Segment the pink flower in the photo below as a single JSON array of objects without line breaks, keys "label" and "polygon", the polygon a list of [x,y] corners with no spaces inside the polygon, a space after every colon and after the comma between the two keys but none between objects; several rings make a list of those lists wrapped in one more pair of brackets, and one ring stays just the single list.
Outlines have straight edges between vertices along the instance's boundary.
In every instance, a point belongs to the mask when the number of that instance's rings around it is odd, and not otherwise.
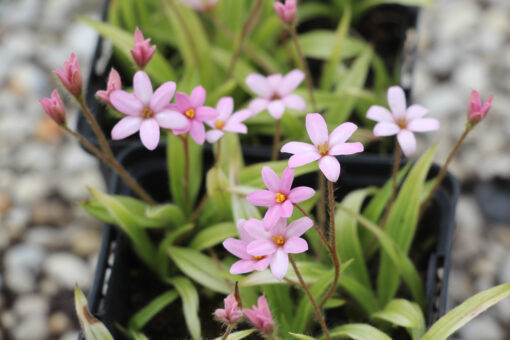
[{"label": "pink flower", "polygon": [[189,132],[194,141],[198,144],[203,144],[205,140],[205,131],[204,122],[214,120],[218,116],[218,112],[214,109],[210,107],[204,106],[206,98],[206,90],[201,86],[199,86],[194,88],[190,96],[184,93],[177,92],[176,97],[176,105],[171,106],[173,110],[180,112],[181,115],[188,120],[189,124],[186,128],[174,129],[173,131],[176,135]]},{"label": "pink flower", "polygon": [[265,334],[270,335],[274,332],[274,322],[273,317],[269,308],[268,302],[264,296],[260,296],[258,299],[258,306],[253,305],[251,310],[249,309],[243,309],[244,313],[253,325]]},{"label": "pink flower", "polygon": [[216,309],[214,313],[215,317],[220,321],[224,323],[229,325],[234,324],[238,321],[243,317],[243,312],[238,308],[238,303],[234,295],[230,294],[224,300],[225,309]]},{"label": "pink flower", "polygon": [[133,80],[134,94],[120,90],[116,90],[111,93],[110,98],[111,103],[115,109],[128,116],[118,122],[114,127],[111,133],[112,139],[116,140],[123,139],[139,131],[141,140],[144,146],[149,150],[153,150],[157,147],[160,137],[160,127],[167,129],[183,129],[188,127],[188,121],[179,113],[166,109],[175,92],[176,86],[175,82],[167,82],[162,85],[153,93],[151,82],[147,74],[142,71],[137,71]]},{"label": "pink flower", "polygon": [[281,218],[269,232],[265,231],[262,222],[254,219],[249,220],[244,224],[245,231],[257,240],[250,242],[246,249],[247,253],[253,256],[265,256],[271,258],[270,266],[272,273],[276,279],[281,280],[286,275],[289,261],[288,254],[295,254],[304,252],[308,250],[308,245],[305,239],[299,237],[314,225],[312,220],[306,216],[292,222],[286,228],[286,219]]},{"label": "pink flower", "polygon": [[363,151],[363,146],[360,142],[350,143],[345,142],[354,132],[358,128],[355,124],[348,122],[344,123],[339,126],[328,136],[328,129],[324,119],[319,113],[311,113],[306,116],[306,127],[310,138],[314,145],[300,142],[290,142],[286,144],[281,148],[281,152],[290,153],[294,155],[289,159],[289,166],[293,168],[318,160],[319,167],[328,180],[334,182],[338,180],[340,173],[340,165],[335,156],[342,155],[349,155]]},{"label": "pink flower", "polygon": [[211,9],[215,6],[218,1],[219,0],[180,0],[181,3],[196,10],[201,11],[207,11]]},{"label": "pink flower", "polygon": [[130,50],[132,57],[136,64],[140,69],[144,69],[151,59],[156,49],[155,45],[150,46],[151,38],[145,39],[141,31],[137,28],[134,34],[134,48]]},{"label": "pink flower", "polygon": [[303,72],[297,69],[290,72],[284,77],[280,74],[276,74],[265,77],[259,74],[251,74],[247,76],[246,83],[254,93],[259,96],[250,103],[249,108],[255,115],[266,109],[268,110],[272,117],[278,120],[281,118],[287,108],[303,111],[306,109],[306,103],[303,98],[298,95],[292,93],[300,84],[304,80],[305,76]]},{"label": "pink flower", "polygon": [[375,136],[387,136],[396,135],[399,143],[405,155],[409,157],[415,152],[416,146],[416,140],[413,132],[423,132],[437,130],[441,127],[438,120],[431,118],[421,118],[429,111],[425,107],[418,105],[413,105],[407,108],[405,94],[401,87],[396,86],[388,88],[388,103],[392,112],[381,106],[372,106],[367,113],[367,118],[374,120],[378,122],[375,126],[373,132]]},{"label": "pink flower", "polygon": [[122,89],[122,85],[120,76],[118,72],[114,69],[112,68],[109,74],[107,85],[107,89],[105,90],[100,90],[96,92],[96,96],[106,104],[110,104],[110,96],[113,91]]},{"label": "pink flower", "polygon": [[261,271],[265,270],[269,265],[272,257],[264,256],[253,256],[247,253],[246,249],[249,243],[257,240],[245,231],[244,227],[246,220],[238,220],[237,227],[241,240],[230,238],[223,242],[223,246],[231,253],[241,259],[234,263],[230,269],[230,274],[242,274],[256,270]]},{"label": "pink flower", "polygon": [[284,23],[288,25],[292,25],[294,22],[296,17],[297,11],[297,7],[296,0],[285,0],[285,5],[280,2],[274,2],[273,6],[276,12],[280,18]]},{"label": "pink flower", "polygon": [[485,118],[492,105],[493,96],[489,97],[487,101],[482,104],[478,91],[474,90],[471,93],[469,102],[468,107],[468,120],[472,125],[476,124]]},{"label": "pink flower", "polygon": [[71,53],[69,60],[64,62],[62,70],[58,69],[56,71],[57,75],[65,87],[73,96],[78,97],[82,94],[82,77],[79,62],[75,54]]},{"label": "pink flower", "polygon": [[312,188],[302,186],[291,189],[294,178],[294,169],[290,168],[286,168],[283,172],[280,180],[274,171],[270,168],[266,166],[262,170],[262,177],[265,184],[269,190],[259,190],[251,193],[245,198],[252,204],[258,206],[265,206],[269,207],[264,217],[264,229],[268,231],[273,228],[280,218],[288,218],[292,216],[293,208],[293,204],[301,202],[310,198],[316,193]]},{"label": "pink flower", "polygon": [[251,116],[251,111],[246,109],[238,111],[233,114],[234,104],[232,97],[224,97],[219,100],[216,110],[219,114],[216,120],[207,121],[206,123],[213,129],[206,132],[206,138],[209,143],[213,143],[220,139],[224,135],[224,131],[247,134],[247,127],[242,122]]},{"label": "pink flower", "polygon": [[44,98],[39,101],[44,110],[57,124],[62,125],[66,125],[66,112],[65,107],[57,91],[55,90],[51,93],[51,98]]}]

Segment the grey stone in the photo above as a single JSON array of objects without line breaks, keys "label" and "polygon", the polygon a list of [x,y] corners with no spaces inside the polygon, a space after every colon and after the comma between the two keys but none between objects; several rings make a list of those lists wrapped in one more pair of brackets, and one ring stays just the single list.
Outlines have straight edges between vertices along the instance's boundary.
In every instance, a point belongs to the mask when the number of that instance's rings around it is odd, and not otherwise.
[{"label": "grey stone", "polygon": [[66,241],[64,235],[59,229],[47,226],[39,226],[37,227],[33,227],[28,230],[25,236],[25,241],[28,243],[35,244],[43,247],[47,249],[55,249],[66,245]]},{"label": "grey stone", "polygon": [[464,340],[504,340],[505,335],[503,331],[496,321],[486,315],[481,315],[473,320],[465,326],[459,331]]},{"label": "grey stone", "polygon": [[93,275],[90,271],[86,263],[75,255],[61,252],[50,255],[46,260],[44,264],[44,271],[49,277],[54,279],[63,287],[69,289],[73,289],[76,283],[83,289],[86,289],[90,287],[91,280]]},{"label": "grey stone", "polygon": [[23,243],[12,247],[6,251],[3,262],[6,268],[12,270],[16,269],[21,270],[25,270],[32,273],[37,274],[44,259],[46,252],[43,248],[37,245]]},{"label": "grey stone", "polygon": [[30,218],[30,213],[28,209],[24,206],[19,205],[15,206],[9,210],[3,222],[4,227],[9,231],[9,233],[12,238],[19,238],[24,232]]},{"label": "grey stone", "polygon": [[15,339],[20,340],[38,340],[46,338],[48,333],[48,330],[46,317],[42,316],[36,316],[27,318],[20,322],[15,328],[13,332]]},{"label": "grey stone", "polygon": [[14,304],[13,309],[17,315],[23,318],[42,316],[46,316],[49,310],[49,302],[47,298],[41,295],[32,294],[34,295],[25,295],[20,297],[16,300]]},{"label": "grey stone", "polygon": [[16,269],[7,269],[5,272],[5,284],[8,289],[15,293],[20,294],[28,293],[34,291],[36,287],[35,276],[31,273],[28,270]]}]

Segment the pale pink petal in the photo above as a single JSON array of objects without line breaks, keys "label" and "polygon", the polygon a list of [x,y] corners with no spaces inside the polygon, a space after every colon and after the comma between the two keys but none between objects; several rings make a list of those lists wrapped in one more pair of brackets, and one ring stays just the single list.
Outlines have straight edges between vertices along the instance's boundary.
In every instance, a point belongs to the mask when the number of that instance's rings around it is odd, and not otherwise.
[{"label": "pale pink petal", "polygon": [[252,260],[239,260],[232,265],[230,269],[230,274],[236,274],[234,275],[247,273],[252,271],[255,270],[256,261]]},{"label": "pale pink petal", "polygon": [[294,168],[310,163],[319,159],[322,157],[317,151],[308,151],[310,152],[305,152],[296,154],[291,157],[290,158],[288,163],[290,167]]},{"label": "pale pink petal", "polygon": [[127,115],[134,116],[140,116],[142,111],[143,111],[144,107],[143,103],[134,95],[121,90],[116,90],[111,93],[110,97],[110,101],[114,108],[120,112]]},{"label": "pale pink petal", "polygon": [[175,111],[165,110],[155,115],[155,119],[162,128],[169,129],[185,129],[189,127],[189,120],[185,116],[180,113]]},{"label": "pale pink petal", "polygon": [[285,168],[283,172],[282,172],[280,184],[278,190],[281,193],[288,195],[290,191],[294,178],[294,172],[295,172],[293,168],[288,167],[286,168]]},{"label": "pale pink petal", "polygon": [[271,206],[267,211],[263,219],[264,228],[266,231],[270,231],[277,223],[280,219],[281,217],[281,206],[278,204]]},{"label": "pale pink petal", "polygon": [[404,118],[406,114],[406,99],[405,94],[402,88],[398,86],[393,86],[388,89],[388,103],[390,107],[393,114],[397,119]]},{"label": "pale pink petal", "polygon": [[384,107],[375,105],[376,106],[371,106],[368,111],[366,117],[372,120],[374,120],[380,122],[393,122],[394,120],[393,116],[389,110]]},{"label": "pale pink petal", "polygon": [[291,94],[282,98],[283,101],[286,107],[297,110],[301,111],[305,111],[307,106],[305,100],[300,96],[295,94]]},{"label": "pale pink petal", "polygon": [[415,105],[410,106],[407,110],[406,117],[407,121],[412,121],[412,120],[420,118],[427,114],[428,110],[428,109],[420,105],[415,104]]},{"label": "pale pink petal", "polygon": [[354,142],[356,143],[346,143],[338,144],[332,147],[329,151],[329,155],[337,156],[338,155],[349,155],[357,153],[362,152],[364,149],[363,145],[359,142]]},{"label": "pale pink petal", "polygon": [[271,192],[275,193],[279,192],[280,188],[280,180],[276,173],[269,167],[265,165],[262,169],[262,178],[266,186]]},{"label": "pale pink petal", "polygon": [[220,139],[224,134],[224,132],[219,130],[210,130],[206,132],[206,138],[207,142],[212,143],[214,143]]},{"label": "pale pink petal", "polygon": [[331,156],[323,156],[319,161],[319,167],[327,179],[332,182],[336,182],[338,180],[340,173],[340,165],[338,161],[335,157]]},{"label": "pale pink petal", "polygon": [[240,123],[234,124],[233,124],[229,122],[223,127],[223,130],[236,133],[240,133],[245,134],[247,133],[247,129],[246,125]]},{"label": "pale pink petal", "polygon": [[397,124],[388,122],[380,122],[375,125],[373,132],[375,136],[389,136],[397,134],[401,129],[400,128]]},{"label": "pale pink petal", "polygon": [[278,248],[277,244],[273,241],[271,240],[263,239],[261,240],[256,240],[252,242],[249,243],[246,249],[248,254],[252,255],[253,256],[262,256],[271,255],[275,253]]},{"label": "pale pink petal", "polygon": [[143,71],[137,71],[133,79],[134,92],[137,98],[146,106],[148,106],[153,94],[152,84],[148,75]]},{"label": "pale pink petal", "polygon": [[203,107],[198,107],[195,111],[195,119],[202,121],[208,121],[216,119],[218,117],[218,113],[216,109],[212,108],[213,107],[201,106]]},{"label": "pale pink petal", "polygon": [[438,120],[433,118],[420,118],[412,120],[408,123],[407,128],[412,131],[415,132],[424,132],[436,130],[439,130],[440,126],[440,124]]},{"label": "pale pink petal", "polygon": [[250,103],[248,109],[252,112],[252,116],[253,116],[267,109],[269,104],[269,100],[264,98],[254,98]]},{"label": "pale pink petal", "polygon": [[217,118],[223,121],[225,121],[230,117],[233,112],[234,106],[234,102],[232,98],[233,97],[222,97],[218,102],[217,107],[217,111],[219,114]]},{"label": "pale pink petal", "polygon": [[402,130],[397,134],[397,138],[400,145],[403,151],[405,156],[408,157],[414,154],[416,147],[416,140],[414,135],[411,131],[407,130]]},{"label": "pale pink petal", "polygon": [[280,206],[280,216],[283,218],[288,218],[292,216],[293,209],[293,205],[291,201],[287,199],[287,200],[283,202]]},{"label": "pale pink petal", "polygon": [[283,80],[283,76],[280,74],[274,74],[267,77],[267,81],[269,85],[270,91],[271,89],[271,94],[275,94],[281,86],[282,80]]},{"label": "pale pink petal", "polygon": [[248,243],[242,241],[237,239],[231,238],[227,238],[223,243],[224,248],[237,257],[245,260],[252,259],[251,255],[247,253],[246,248],[248,244]]},{"label": "pale pink petal", "polygon": [[293,237],[299,237],[302,235],[313,226],[313,222],[310,218],[306,217],[302,217],[290,223],[287,228],[285,234],[285,238],[289,239]]},{"label": "pale pink petal", "polygon": [[143,119],[140,117],[132,117],[128,116],[120,120],[113,128],[111,132],[111,136],[113,140],[118,140],[123,139],[137,132],[140,128]]},{"label": "pale pink petal", "polygon": [[330,148],[338,144],[343,143],[348,140],[357,129],[356,125],[350,122],[347,122],[340,125],[336,128],[334,129],[329,138],[329,140],[328,144]]},{"label": "pale pink petal", "polygon": [[270,265],[271,269],[272,272],[276,279],[281,280],[286,275],[288,268],[288,256],[283,249],[279,248],[276,252],[272,257]]},{"label": "pale pink petal", "polygon": [[271,91],[269,87],[269,84],[266,78],[259,74],[255,74],[253,73],[249,75],[248,75],[246,79],[246,83],[251,90],[256,94],[261,97],[268,98],[271,96]]},{"label": "pale pink petal", "polygon": [[266,269],[268,267],[271,260],[271,256],[266,256],[262,259],[257,261],[254,266],[257,271],[262,271]]},{"label": "pale pink petal", "polygon": [[190,96],[190,102],[193,107],[197,108],[204,105],[206,98],[206,91],[202,86],[198,86],[193,89],[193,90]]},{"label": "pale pink petal", "polygon": [[247,195],[246,198],[250,203],[256,206],[266,206],[268,207],[274,205],[276,202],[276,197],[274,192],[266,190],[257,190]]},{"label": "pale pink petal", "polygon": [[285,218],[280,218],[276,223],[271,230],[271,235],[274,236],[282,236],[282,238],[285,234],[287,229],[287,219]]},{"label": "pale pink petal", "polygon": [[284,252],[294,254],[302,253],[308,250],[308,245],[306,241],[302,238],[298,237],[293,237],[285,241],[285,243],[283,247]]},{"label": "pale pink petal", "polygon": [[268,108],[267,109],[270,114],[274,119],[279,120],[283,115],[285,111],[285,106],[282,100],[273,100],[268,104]]},{"label": "pale pink petal", "polygon": [[279,150],[283,153],[289,153],[296,154],[304,152],[311,152],[316,151],[316,147],[313,145],[308,143],[298,142],[289,142],[282,146],[281,150]]},{"label": "pale pink petal", "polygon": [[251,117],[252,113],[252,111],[248,109],[243,109],[245,110],[240,110],[234,113],[227,121],[226,126],[227,126],[230,124],[238,124],[245,121],[247,119]]},{"label": "pale pink petal", "polygon": [[176,86],[175,82],[166,82],[157,89],[154,94],[150,100],[150,104],[149,105],[152,111],[157,113],[163,110],[169,104],[173,97],[175,93]]},{"label": "pale pink petal", "polygon": [[316,113],[311,113],[306,116],[306,128],[309,136],[314,145],[317,146],[323,145],[323,144],[328,142],[328,129],[326,123],[324,119],[320,114]]},{"label": "pale pink petal", "polygon": [[254,240],[255,239],[251,237],[249,233],[248,234],[244,228],[245,223],[246,225],[246,220],[242,219],[240,219],[239,221],[238,219],[236,226],[239,234],[242,241],[248,242],[248,243]]},{"label": "pale pink petal", "polygon": [[178,111],[182,112],[183,113],[192,107],[189,97],[187,94],[179,92],[177,92],[175,96],[175,99]]},{"label": "pale pink petal", "polygon": [[271,239],[271,234],[266,231],[265,231],[264,227],[263,222],[255,219],[249,219],[244,225],[244,230],[252,237],[256,240],[261,239]]},{"label": "pale pink petal", "polygon": [[191,120],[190,125],[190,134],[193,140],[198,144],[203,144],[205,140],[205,128],[202,122],[195,120]]},{"label": "pale pink petal", "polygon": [[289,200],[293,203],[298,203],[306,200],[314,196],[315,192],[312,188],[304,186],[300,186],[300,187],[293,188],[290,192],[288,196],[288,200]]},{"label": "pale pink petal", "polygon": [[300,70],[296,69],[287,74],[282,80],[279,87],[277,91],[282,97],[287,95],[294,91],[302,82],[305,78],[305,74]]},{"label": "pale pink petal", "polygon": [[140,136],[142,143],[146,148],[150,150],[154,150],[157,146],[159,142],[160,136],[160,131],[158,123],[155,119],[146,119],[141,123],[140,130]]}]

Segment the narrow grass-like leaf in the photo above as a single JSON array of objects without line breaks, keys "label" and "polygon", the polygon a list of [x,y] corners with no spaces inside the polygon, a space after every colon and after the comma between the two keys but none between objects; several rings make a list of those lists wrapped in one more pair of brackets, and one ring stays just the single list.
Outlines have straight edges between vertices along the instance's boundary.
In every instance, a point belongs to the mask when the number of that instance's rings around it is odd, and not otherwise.
[{"label": "narrow grass-like leaf", "polygon": [[[234,332],[233,332],[225,339],[230,340],[240,340],[245,338],[255,332],[255,329],[247,329],[249,330],[245,330]],[[219,337],[214,340],[221,340],[221,337]]]},{"label": "narrow grass-like leaf", "polygon": [[414,340],[418,340],[424,334],[426,327],[424,316],[422,311],[418,304],[404,299],[394,299],[387,304],[384,309],[373,314],[372,317],[378,319],[384,320],[394,325],[407,328],[413,339]]},{"label": "narrow grass-like leaf", "polygon": [[198,233],[193,239],[190,244],[189,247],[200,251],[209,248],[213,247],[228,238],[237,236],[237,230],[235,225],[231,222],[225,222],[207,228]]},{"label": "narrow grass-like leaf", "polygon": [[[303,33],[299,35],[298,39],[303,50],[304,55],[309,58],[329,60],[333,53],[333,48],[335,43],[336,37],[334,32],[327,30],[314,30],[314,31]],[[351,58],[361,53],[366,44],[360,40],[347,36],[346,35],[341,56],[341,58]]]},{"label": "narrow grass-like leaf", "polygon": [[294,338],[302,340],[315,340],[317,339],[310,336],[303,334],[288,332],[288,334],[292,335]]},{"label": "narrow grass-like leaf", "polygon": [[339,285],[348,292],[348,294],[352,296],[366,312],[369,315],[375,312],[379,309],[379,303],[377,299],[372,290],[366,287],[358,282],[354,279],[347,276],[340,275],[339,280]]},{"label": "narrow grass-like leaf", "polygon": [[177,299],[178,293],[174,290],[170,290],[160,295],[153,300],[143,308],[131,317],[129,324],[129,328],[138,331],[142,329],[152,318],[167,306]]},{"label": "narrow grass-like leaf", "polygon": [[97,319],[89,312],[87,300],[80,288],[76,284],[75,289],[74,297],[75,301],[75,308],[84,336],[86,340],[113,340],[113,337],[109,331],[102,322]]},{"label": "narrow grass-like leaf", "polygon": [[168,280],[175,288],[179,294],[181,298],[183,306],[183,312],[185,319],[187,327],[193,339],[197,340],[201,338],[201,325],[200,320],[198,315],[199,303],[199,296],[197,291],[195,287],[192,282],[188,279],[184,277],[176,277]]},{"label": "narrow grass-like leaf", "polygon": [[[389,336],[376,328],[370,325],[366,324],[349,324],[337,327],[330,330],[330,334],[332,338],[348,338],[356,340],[392,340]],[[321,339],[325,339],[322,336]]]},{"label": "narrow grass-like leaf", "polygon": [[[312,262],[307,262],[297,261],[296,263],[303,277],[304,281],[308,284],[314,284],[317,280],[328,272],[327,266]],[[283,284],[286,282],[284,281],[276,279],[269,270],[259,272],[255,272],[249,275],[244,277],[239,281],[239,285],[247,287],[256,285],[271,284]],[[295,273],[292,268],[289,268],[286,277],[291,280],[298,281],[297,277]]]}]

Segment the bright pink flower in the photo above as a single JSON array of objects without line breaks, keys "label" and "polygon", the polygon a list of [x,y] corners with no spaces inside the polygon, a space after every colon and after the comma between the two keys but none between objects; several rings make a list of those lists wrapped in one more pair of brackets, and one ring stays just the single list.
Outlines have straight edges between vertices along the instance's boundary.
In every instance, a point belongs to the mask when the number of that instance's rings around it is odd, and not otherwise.
[{"label": "bright pink flower", "polygon": [[281,118],[287,108],[303,111],[306,109],[306,103],[303,98],[298,95],[292,93],[301,83],[305,77],[303,72],[297,69],[290,72],[284,77],[280,74],[276,74],[265,77],[259,74],[251,74],[247,76],[246,83],[254,93],[260,97],[251,101],[249,108],[255,115],[266,109],[268,110],[272,117],[278,120]]},{"label": "bright pink flower", "polygon": [[224,300],[225,309],[216,309],[214,313],[215,317],[220,321],[224,323],[229,325],[237,323],[243,316],[243,312],[239,309],[237,300],[234,295],[230,294]]},{"label": "bright pink flower", "polygon": [[134,34],[134,48],[130,50],[132,57],[136,64],[140,69],[144,69],[151,59],[156,49],[156,45],[150,45],[151,38],[145,39],[141,31],[137,27]]},{"label": "bright pink flower", "polygon": [[78,97],[82,94],[82,76],[80,67],[79,62],[75,54],[71,53],[69,60],[64,62],[62,70],[58,69],[56,71],[57,75],[65,87],[73,96]]},{"label": "bright pink flower", "polygon": [[270,336],[274,331],[274,322],[273,317],[269,308],[268,302],[264,296],[260,296],[258,299],[258,306],[253,305],[251,310],[249,309],[243,309],[244,314],[245,314],[252,324],[262,332]]},{"label": "bright pink flower", "polygon": [[224,135],[224,131],[247,134],[247,127],[242,122],[251,116],[251,111],[247,109],[238,111],[233,114],[234,104],[232,97],[224,97],[219,100],[216,110],[219,114],[215,120],[208,121],[205,123],[213,129],[206,132],[206,138],[209,143],[213,143],[220,139]]},{"label": "bright pink flower", "polygon": [[230,238],[223,242],[223,246],[231,253],[241,259],[233,264],[230,270],[230,274],[244,274],[255,270],[262,271],[268,267],[272,257],[266,256],[253,256],[247,253],[246,249],[249,243],[257,240],[245,231],[244,227],[246,220],[238,220],[237,227],[241,240]]},{"label": "bright pink flower", "polygon": [[431,118],[421,118],[429,111],[425,107],[418,105],[413,105],[407,108],[406,103],[406,98],[403,89],[397,86],[393,86],[388,89],[388,102],[391,112],[387,109],[381,106],[372,106],[367,113],[367,118],[374,120],[378,122],[375,126],[373,132],[375,136],[387,136],[396,135],[399,143],[405,155],[410,156],[416,151],[416,140],[413,132],[425,132],[440,129],[440,124],[438,120]]},{"label": "bright pink flower", "polygon": [[270,267],[272,272],[276,279],[281,280],[286,275],[289,261],[288,254],[295,254],[304,252],[308,250],[308,245],[305,239],[299,237],[314,225],[312,220],[306,216],[292,222],[286,228],[286,219],[281,218],[269,232],[265,231],[262,222],[254,219],[249,220],[244,224],[245,231],[257,240],[250,242],[246,249],[247,253],[253,256],[265,256],[271,258]]},{"label": "bright pink flower", "polygon": [[312,188],[302,186],[291,189],[294,178],[294,169],[290,168],[286,168],[283,172],[280,180],[275,172],[269,167],[265,166],[262,170],[262,177],[265,184],[269,190],[259,190],[251,193],[245,198],[252,204],[258,206],[264,206],[269,207],[264,217],[264,229],[268,231],[273,228],[280,218],[288,218],[292,216],[293,208],[293,204],[301,202],[310,198],[316,193]]},{"label": "bright pink flower", "polygon": [[133,80],[134,94],[119,90],[113,91],[110,96],[110,101],[114,108],[127,116],[118,122],[114,127],[111,133],[112,139],[116,140],[123,139],[139,131],[141,140],[144,146],[149,150],[153,150],[157,147],[160,137],[160,127],[167,129],[183,129],[188,127],[188,120],[183,117],[180,113],[166,109],[175,92],[176,86],[175,82],[167,82],[162,85],[154,92],[148,75],[142,71],[137,71]]},{"label": "bright pink flower", "polygon": [[55,90],[51,93],[51,98],[44,98],[39,101],[44,110],[57,124],[62,125],[66,125],[66,112],[65,107],[57,91]]},{"label": "bright pink flower", "polygon": [[207,11],[211,9],[215,6],[218,1],[219,0],[180,0],[181,3],[196,10],[201,11]]},{"label": "bright pink flower", "polygon": [[218,112],[213,108],[204,105],[206,98],[206,90],[201,86],[199,86],[194,88],[190,96],[184,93],[178,92],[176,95],[176,105],[172,105],[173,110],[180,112],[181,115],[189,121],[189,123],[187,127],[183,129],[174,129],[173,131],[176,135],[189,132],[194,141],[198,144],[203,144],[205,140],[205,128],[203,122],[214,120],[218,117]]},{"label": "bright pink flower", "polygon": [[478,91],[474,90],[471,93],[469,102],[468,107],[468,120],[472,125],[476,124],[485,118],[492,105],[493,96],[489,97],[487,101],[482,104]]},{"label": "bright pink flower", "polygon": [[319,167],[328,180],[334,182],[338,180],[340,173],[340,165],[335,156],[342,155],[349,155],[363,151],[363,146],[360,142],[350,143],[346,143],[347,139],[350,138],[357,128],[355,124],[348,122],[344,123],[339,126],[328,136],[328,129],[324,119],[319,113],[311,113],[306,116],[306,127],[310,138],[314,145],[300,142],[290,142],[286,144],[281,148],[281,152],[290,153],[294,155],[289,159],[289,166],[293,168],[318,160]]},{"label": "bright pink flower", "polygon": [[273,4],[276,12],[280,18],[284,23],[288,25],[292,25],[294,22],[296,17],[297,11],[297,7],[296,0],[285,0],[285,4],[282,4],[282,3],[278,1]]},{"label": "bright pink flower", "polygon": [[113,91],[122,89],[122,85],[120,76],[118,72],[114,69],[112,68],[109,74],[107,85],[107,89],[105,90],[100,90],[96,92],[96,96],[106,104],[110,104],[110,96]]}]

